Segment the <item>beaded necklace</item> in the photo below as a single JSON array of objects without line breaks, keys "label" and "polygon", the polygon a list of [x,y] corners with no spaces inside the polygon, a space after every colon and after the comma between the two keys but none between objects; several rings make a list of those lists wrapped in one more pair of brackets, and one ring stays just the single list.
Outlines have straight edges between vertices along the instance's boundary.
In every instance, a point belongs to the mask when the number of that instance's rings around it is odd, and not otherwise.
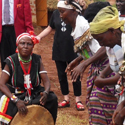
[{"label": "beaded necklace", "polygon": [[20,59],[23,63],[27,63],[31,61],[32,59],[31,55],[29,60],[27,60],[27,61],[22,59],[20,55],[21,54],[17,54],[19,55],[19,61]]}]

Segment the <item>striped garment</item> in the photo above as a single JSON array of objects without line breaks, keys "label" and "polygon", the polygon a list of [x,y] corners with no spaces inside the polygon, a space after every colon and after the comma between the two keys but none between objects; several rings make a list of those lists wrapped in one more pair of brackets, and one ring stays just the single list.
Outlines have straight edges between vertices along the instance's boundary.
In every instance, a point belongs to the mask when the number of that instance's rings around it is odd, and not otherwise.
[{"label": "striped garment", "polygon": [[109,58],[109,60],[110,66],[113,71],[118,72],[119,70],[119,68],[122,64],[123,59],[124,61],[124,56],[123,51],[121,47],[122,46],[116,45],[112,48],[106,47],[106,51]]},{"label": "striped garment", "polygon": [[2,124],[6,123],[4,124],[9,124],[9,123],[12,119],[12,117],[6,114],[8,105],[10,100],[7,96],[3,95],[1,98],[0,105],[0,121],[4,123]]},{"label": "striped garment", "polygon": [[[87,79],[87,101],[86,101],[89,112],[89,124],[92,125],[110,125],[112,118],[113,113],[116,108],[117,104],[117,98],[115,97],[115,93],[114,86],[106,86],[102,88],[97,88],[94,84],[94,80],[106,66],[108,63],[108,59],[106,58],[104,59],[99,61],[91,65],[91,68],[89,70],[89,75]],[[114,76],[114,73],[113,73],[108,77]]]}]

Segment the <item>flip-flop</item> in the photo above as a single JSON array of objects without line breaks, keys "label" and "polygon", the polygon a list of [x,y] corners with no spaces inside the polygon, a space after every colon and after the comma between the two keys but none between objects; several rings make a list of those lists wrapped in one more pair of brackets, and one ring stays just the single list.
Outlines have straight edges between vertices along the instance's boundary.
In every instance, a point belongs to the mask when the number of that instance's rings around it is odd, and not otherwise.
[{"label": "flip-flop", "polygon": [[[58,108],[60,108],[69,107],[70,105],[70,101],[64,100],[63,100],[62,102],[58,103]],[[63,101],[65,101],[65,103],[63,102]]]},{"label": "flip-flop", "polygon": [[[81,101],[77,101],[79,102],[76,102],[76,109],[79,111],[83,111],[85,109],[84,106]],[[81,103],[83,105],[78,104]]]}]

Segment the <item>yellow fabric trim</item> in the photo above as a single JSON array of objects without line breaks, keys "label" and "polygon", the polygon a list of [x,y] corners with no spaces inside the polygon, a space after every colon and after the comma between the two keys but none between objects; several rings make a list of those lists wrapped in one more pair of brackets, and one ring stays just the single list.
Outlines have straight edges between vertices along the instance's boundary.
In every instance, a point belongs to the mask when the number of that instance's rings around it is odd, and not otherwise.
[{"label": "yellow fabric trim", "polygon": [[90,30],[91,34],[98,34],[103,33],[107,31],[108,31],[109,28],[112,28],[116,29],[120,28],[121,30],[122,31],[123,31],[123,27],[125,22],[124,20],[120,21],[119,20],[119,16],[118,11],[115,7],[109,6],[108,6],[104,8],[99,11],[93,20],[90,24]]},{"label": "yellow fabric trim", "polygon": [[8,122],[8,123],[12,120],[2,115],[0,115],[0,119],[3,119],[2,122],[3,120]]},{"label": "yellow fabric trim", "polygon": [[2,108],[1,106],[0,112],[3,112],[7,99],[7,97],[5,97],[2,103]]}]

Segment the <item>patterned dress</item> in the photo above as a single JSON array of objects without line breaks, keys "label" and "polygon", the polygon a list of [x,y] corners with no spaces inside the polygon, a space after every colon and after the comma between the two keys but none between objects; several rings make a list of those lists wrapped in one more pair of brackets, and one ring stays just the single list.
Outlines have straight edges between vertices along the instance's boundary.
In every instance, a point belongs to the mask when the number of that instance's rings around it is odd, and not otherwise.
[{"label": "patterned dress", "polygon": [[[111,123],[113,113],[116,108],[117,102],[117,98],[115,97],[115,93],[114,86],[106,86],[103,88],[97,88],[94,83],[95,78],[99,75],[102,70],[106,67],[109,62],[108,58],[106,57],[104,57],[97,62],[92,64],[90,69],[89,72],[87,80],[87,105],[89,112],[89,121],[90,125],[110,125],[110,121]],[[89,26],[88,22],[84,19],[84,17],[78,15],[76,21],[76,26],[74,30],[71,35],[72,35],[75,41],[75,46],[74,46],[80,55],[82,55],[83,59],[85,60],[89,58],[95,54],[101,47],[98,42],[97,40],[93,39],[89,31]],[[113,76],[114,74],[113,72],[109,77]]]},{"label": "patterned dress", "polygon": [[[104,86],[103,88],[99,88],[94,84],[94,80],[106,66],[108,63],[109,62],[107,58],[103,58],[105,59],[100,60],[97,62],[91,65],[91,68],[89,70],[89,75],[87,79],[87,105],[89,112],[89,124],[92,125],[110,125],[112,118],[113,113],[116,108],[117,104],[117,98],[115,96],[115,90],[114,86]],[[113,73],[108,77],[114,76],[114,73]]]}]

